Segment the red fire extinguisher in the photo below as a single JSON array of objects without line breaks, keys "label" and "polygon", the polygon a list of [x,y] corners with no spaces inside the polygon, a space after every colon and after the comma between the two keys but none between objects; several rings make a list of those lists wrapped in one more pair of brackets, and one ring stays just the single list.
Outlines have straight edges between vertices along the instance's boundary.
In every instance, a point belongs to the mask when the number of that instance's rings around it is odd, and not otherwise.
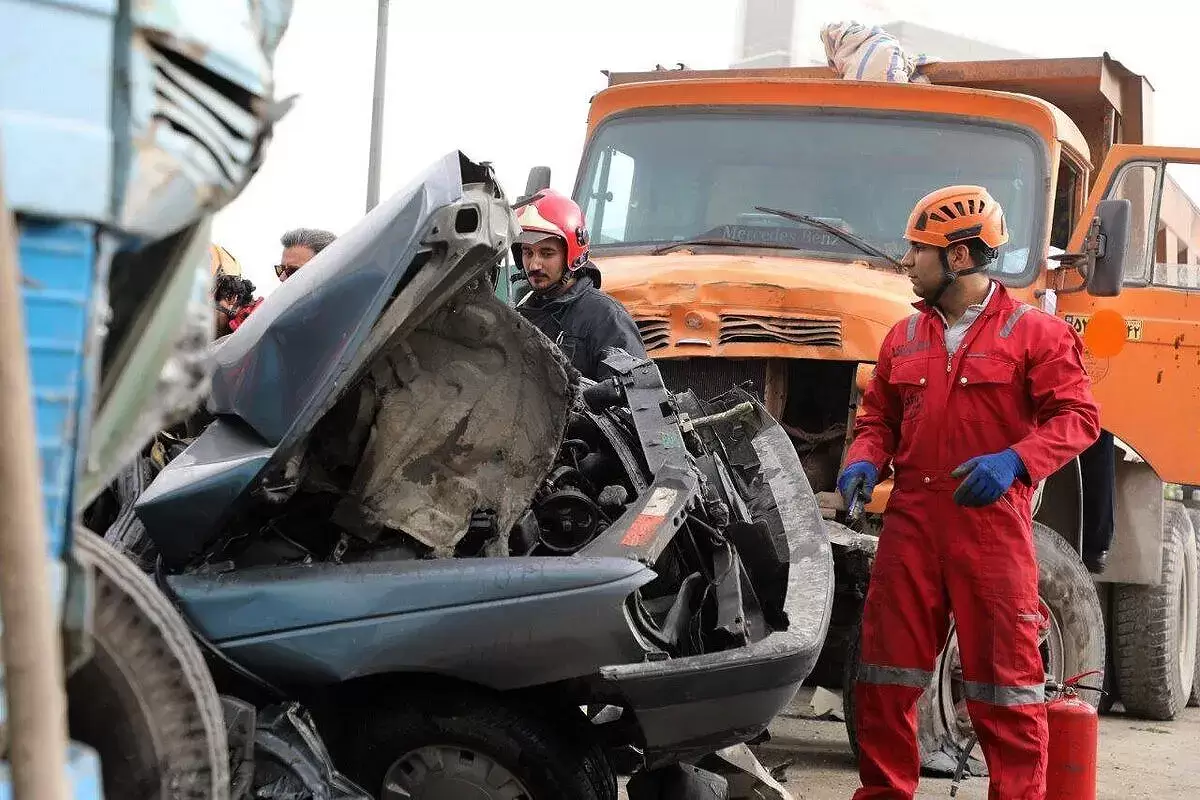
[{"label": "red fire extinguisher", "polygon": [[[1047,681],[1046,688],[1049,693],[1058,693],[1047,704],[1048,738],[1047,780],[1045,800],[1096,800],[1096,785],[1098,742],[1098,715],[1096,709],[1078,697],[1077,689],[1103,691],[1098,687],[1080,685],[1079,681],[1091,675],[1101,674],[1097,669],[1070,678],[1059,684],[1051,679]],[[974,736],[961,752],[950,790],[951,797],[956,797],[972,750],[976,741]]]},{"label": "red fire extinguisher", "polygon": [[1078,696],[1077,688],[1096,690],[1095,687],[1080,686],[1079,681],[1090,675],[1099,674],[1099,671],[1090,671],[1068,679],[1060,686],[1049,687],[1059,691],[1059,695],[1047,703],[1048,741],[1047,782],[1046,800],[1095,800],[1097,792],[1098,716],[1095,707]]}]

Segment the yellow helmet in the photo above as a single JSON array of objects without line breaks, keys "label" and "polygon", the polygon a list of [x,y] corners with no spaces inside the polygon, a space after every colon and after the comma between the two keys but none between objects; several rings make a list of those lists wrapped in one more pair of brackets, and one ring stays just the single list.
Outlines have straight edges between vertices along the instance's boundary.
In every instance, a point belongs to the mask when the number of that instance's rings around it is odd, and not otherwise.
[{"label": "yellow helmet", "polygon": [[224,248],[216,244],[211,244],[209,249],[210,255],[210,266],[212,278],[222,274],[241,276],[243,272],[239,262]]}]

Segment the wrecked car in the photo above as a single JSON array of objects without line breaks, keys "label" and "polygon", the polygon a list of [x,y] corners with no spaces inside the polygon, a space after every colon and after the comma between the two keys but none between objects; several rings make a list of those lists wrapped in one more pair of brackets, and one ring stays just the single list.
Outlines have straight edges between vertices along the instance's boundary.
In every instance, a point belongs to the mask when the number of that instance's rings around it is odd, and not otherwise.
[{"label": "wrecked car", "polygon": [[498,265],[516,231],[514,216],[490,169],[453,152],[432,166],[414,185],[379,206],[271,295],[240,329],[217,344],[206,428],[158,466],[141,465],[135,500],[110,528],[108,538],[141,555],[209,654],[219,688],[262,707],[297,702],[311,710],[337,769],[379,797],[615,799],[617,774],[652,773],[756,738],[813,668],[828,626],[833,590],[832,559],[816,503],[787,435],[751,395],[734,387],[716,399],[667,391],[655,363],[612,350],[605,363],[616,377],[594,383],[575,374],[551,342],[495,296]]}]

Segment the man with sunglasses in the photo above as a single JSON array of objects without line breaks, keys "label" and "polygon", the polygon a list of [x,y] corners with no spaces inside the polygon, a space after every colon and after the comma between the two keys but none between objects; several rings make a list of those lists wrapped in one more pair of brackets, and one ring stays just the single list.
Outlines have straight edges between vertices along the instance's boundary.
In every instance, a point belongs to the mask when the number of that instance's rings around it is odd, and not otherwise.
[{"label": "man with sunglasses", "polygon": [[283,250],[280,263],[275,266],[275,272],[281,282],[285,281],[298,270],[335,240],[336,236],[331,232],[319,229],[297,228],[286,232],[280,239]]}]

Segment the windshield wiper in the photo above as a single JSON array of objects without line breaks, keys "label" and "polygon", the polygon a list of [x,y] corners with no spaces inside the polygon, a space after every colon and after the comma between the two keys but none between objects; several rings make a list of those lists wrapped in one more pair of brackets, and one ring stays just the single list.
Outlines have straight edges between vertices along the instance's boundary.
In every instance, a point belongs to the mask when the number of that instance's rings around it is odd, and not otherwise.
[{"label": "windshield wiper", "polygon": [[756,241],[744,241],[728,237],[697,236],[697,237],[667,243],[649,251],[651,255],[660,255],[682,247],[694,245],[723,246],[734,246],[775,249],[798,250],[803,249],[787,243],[760,242]]},{"label": "windshield wiper", "polygon": [[793,221],[809,225],[826,231],[865,253],[887,260],[901,272],[906,271],[904,266],[898,261],[889,255],[875,247],[862,238],[841,229],[820,219],[804,214],[765,207],[755,206],[756,211],[775,215]]}]

